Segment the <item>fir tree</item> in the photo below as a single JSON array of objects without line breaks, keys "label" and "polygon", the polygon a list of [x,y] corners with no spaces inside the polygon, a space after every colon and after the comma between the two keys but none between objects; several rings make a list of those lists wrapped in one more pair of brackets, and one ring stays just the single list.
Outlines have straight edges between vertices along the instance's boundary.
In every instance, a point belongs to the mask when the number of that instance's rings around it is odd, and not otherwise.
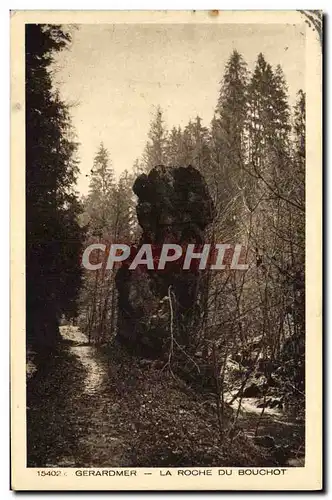
[{"label": "fir tree", "polygon": [[145,170],[147,171],[151,170],[154,166],[166,163],[166,132],[163,117],[163,113],[159,105],[158,106],[154,117],[150,125],[150,129],[148,135],[148,142],[147,142],[143,157],[143,160],[145,164]]},{"label": "fir tree", "polygon": [[27,339],[38,348],[52,348],[59,336],[58,321],[62,315],[72,316],[76,314],[76,300],[80,283],[80,264],[79,259],[82,241],[82,232],[78,224],[80,205],[74,189],[78,168],[75,156],[77,148],[72,131],[68,106],[63,102],[53,87],[51,66],[55,54],[68,46],[71,37],[60,26],[31,24],[26,26],[25,40],[26,60],[26,245],[26,261]]},{"label": "fir tree", "polygon": [[108,150],[104,147],[103,143],[101,143],[94,159],[91,173],[88,198],[86,206],[87,211],[91,219],[90,224],[90,231],[99,236],[105,235],[112,230],[111,213],[111,208],[115,190],[115,180],[114,173],[109,156]]},{"label": "fir tree", "polygon": [[166,161],[168,165],[179,165],[183,164],[182,137],[182,132],[180,127],[173,127],[167,137],[166,148],[165,155],[167,160]]},{"label": "fir tree", "polygon": [[294,109],[294,124],[293,126],[295,138],[295,152],[297,156],[298,161],[301,162],[302,167],[304,168],[306,150],[305,149],[305,121],[306,117],[305,102],[305,95],[303,91],[299,90],[298,94],[298,99]]},{"label": "fir tree", "polygon": [[243,167],[245,159],[245,129],[247,117],[247,82],[248,78],[246,64],[239,52],[234,50],[227,63],[221,84],[215,115],[211,125],[211,161],[214,172],[214,182],[217,193],[219,209],[224,215],[222,224],[227,237],[235,230],[235,205],[240,191],[243,187],[245,178]]}]

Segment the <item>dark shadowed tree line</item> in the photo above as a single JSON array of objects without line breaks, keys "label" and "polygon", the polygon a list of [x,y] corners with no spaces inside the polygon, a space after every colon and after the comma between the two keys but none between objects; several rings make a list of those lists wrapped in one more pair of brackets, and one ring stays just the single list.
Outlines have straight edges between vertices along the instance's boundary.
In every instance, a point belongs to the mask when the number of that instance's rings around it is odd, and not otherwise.
[{"label": "dark shadowed tree line", "polygon": [[26,100],[26,306],[27,341],[38,349],[54,347],[59,335],[58,326],[61,316],[74,317],[77,313],[77,296],[81,283],[81,271],[79,257],[83,240],[83,232],[77,220],[82,208],[74,188],[79,167],[76,155],[77,145],[71,128],[70,109],[62,100],[52,84],[52,74],[51,67],[55,54],[67,47],[70,42],[70,35],[59,26],[31,24],[26,26],[25,40],[26,62],[26,78],[25,82]]}]

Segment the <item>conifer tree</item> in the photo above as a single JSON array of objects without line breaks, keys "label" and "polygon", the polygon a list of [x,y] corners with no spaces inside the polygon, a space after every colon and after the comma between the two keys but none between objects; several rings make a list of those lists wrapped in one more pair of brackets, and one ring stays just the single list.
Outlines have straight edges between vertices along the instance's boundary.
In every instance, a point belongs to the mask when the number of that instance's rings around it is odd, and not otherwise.
[{"label": "conifer tree", "polygon": [[74,188],[78,171],[78,164],[75,156],[77,147],[72,130],[68,106],[61,99],[52,82],[52,64],[56,53],[66,48],[70,42],[70,36],[61,26],[51,25],[29,24],[26,28],[25,36],[26,72],[26,260],[27,339],[37,348],[52,348],[59,337],[58,322],[62,315],[71,316],[76,315],[76,300],[80,283],[80,264],[79,260],[83,235],[78,223],[80,204]]},{"label": "conifer tree", "polygon": [[133,174],[135,177],[135,178],[143,173],[144,173],[145,166],[141,158],[136,158],[133,165]]},{"label": "conifer tree", "polygon": [[115,187],[115,180],[114,173],[107,149],[104,147],[103,143],[101,143],[94,159],[90,177],[89,192],[86,207],[91,219],[90,226],[90,231],[93,231],[97,235],[101,236],[106,233],[112,230],[111,213],[111,208]]},{"label": "conifer tree", "polygon": [[305,93],[300,89],[297,95],[298,99],[294,108],[294,119],[293,130],[295,139],[294,142],[294,148],[295,158],[296,164],[299,170],[300,177],[302,186],[304,183],[305,155],[306,154],[305,141],[305,121],[306,117],[305,102]]},{"label": "conifer tree", "polygon": [[[88,236],[86,245],[96,241],[105,244],[106,248],[113,243],[130,244],[136,229],[133,215],[134,209],[134,204],[132,188],[133,176],[127,171],[122,173],[118,182],[116,181],[109,152],[101,143],[94,159],[89,188],[89,193],[85,201],[85,210],[88,217]],[[117,295],[114,278],[116,269],[106,269],[108,253],[95,250],[98,261],[102,263],[102,268],[92,272],[86,270],[84,278],[84,284],[81,295],[81,303],[82,323],[85,327],[90,340],[96,342],[102,342],[110,340],[115,333]],[[135,164],[138,169],[141,167],[138,159]]]},{"label": "conifer tree", "polygon": [[235,206],[244,183],[244,172],[243,167],[245,159],[245,150],[246,142],[245,131],[247,116],[247,83],[248,77],[246,64],[239,52],[234,50],[227,63],[221,84],[216,111],[211,127],[211,157],[213,168],[217,173],[215,180],[219,201],[220,208],[219,212],[223,214],[223,226],[227,228],[227,237],[235,228]]},{"label": "conifer tree", "polygon": [[305,328],[305,261],[305,154],[306,150],[305,145],[305,121],[306,117],[305,106],[305,93],[301,90],[297,93],[298,97],[294,110],[293,131],[294,135],[293,150],[293,161],[290,168],[289,177],[292,187],[290,195],[299,208],[293,207],[293,215],[290,219],[288,238],[294,242],[291,251],[293,257],[294,277],[293,284],[295,287],[294,292],[294,296],[296,311],[295,315],[299,332],[304,336]]},{"label": "conifer tree", "polygon": [[171,135],[174,139],[175,145],[175,152],[176,152],[179,164],[187,166],[191,165],[198,169],[201,172],[208,175],[208,170],[210,166],[209,134],[209,130],[202,125],[202,120],[198,115],[193,122],[191,119],[184,129],[182,134],[180,128],[172,130]]},{"label": "conifer tree", "polygon": [[166,163],[166,140],[167,140],[165,127],[163,117],[163,113],[161,108],[158,105],[157,107],[155,115],[152,120],[150,125],[150,129],[148,135],[148,139],[143,156],[143,160],[145,164],[145,170],[147,171],[151,170],[154,166]]},{"label": "conifer tree", "polygon": [[166,161],[168,165],[182,165],[184,160],[183,159],[182,136],[182,132],[180,127],[173,127],[167,137],[166,148],[165,155],[167,160]]}]

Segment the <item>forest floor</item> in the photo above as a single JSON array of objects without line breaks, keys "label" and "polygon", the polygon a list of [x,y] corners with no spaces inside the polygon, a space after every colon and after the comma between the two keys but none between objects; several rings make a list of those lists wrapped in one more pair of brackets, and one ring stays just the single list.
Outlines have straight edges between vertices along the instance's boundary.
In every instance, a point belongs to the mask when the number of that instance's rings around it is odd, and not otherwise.
[{"label": "forest floor", "polygon": [[[159,361],[140,360],[131,356],[117,344],[104,348],[89,345],[85,336],[75,327],[61,327],[62,343],[59,350],[35,369],[32,355],[28,361],[27,409],[28,431],[28,467],[123,467],[236,466],[240,467],[261,466],[304,466],[304,424],[281,414],[264,414],[260,421],[258,436],[262,438],[259,446],[255,440],[255,432],[260,413],[245,400],[235,427],[230,435],[220,437],[215,401],[213,395],[199,394],[179,379],[168,372]],[[224,419],[225,429],[234,417],[234,409],[227,407]]]}]

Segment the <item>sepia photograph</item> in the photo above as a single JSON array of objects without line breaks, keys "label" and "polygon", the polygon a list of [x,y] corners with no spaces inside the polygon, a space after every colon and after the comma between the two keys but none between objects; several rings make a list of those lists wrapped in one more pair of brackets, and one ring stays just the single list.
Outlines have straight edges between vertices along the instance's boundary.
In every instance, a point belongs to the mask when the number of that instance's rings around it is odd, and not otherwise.
[{"label": "sepia photograph", "polygon": [[[159,485],[151,489],[170,489],[167,476],[176,476],[179,489],[185,489],[193,476],[219,475],[219,489],[232,489],[221,476],[243,475],[245,480],[276,481],[288,473],[305,471],[309,462],[320,470],[320,453],[309,455],[307,439],[320,434],[319,381],[316,401],[307,402],[307,385],[321,376],[321,366],[308,362],[308,351],[321,350],[320,322],[309,328],[308,293],[314,285],[308,263],[308,191],[316,192],[320,211],[319,186],[308,182],[308,168],[321,172],[321,157],[308,155],[308,71],[317,85],[311,92],[321,95],[320,65],[308,67],[308,32],[318,58],[322,55],[322,11],[277,11],[253,13],[210,11],[173,12],[151,13],[150,23],[125,13],[115,18],[99,13],[98,22],[70,14],[53,18],[45,12],[41,22],[23,18],[20,36],[24,36],[22,57],[12,65],[20,67],[24,104],[12,99],[12,113],[19,113],[24,126],[19,189],[23,258],[22,303],[15,313],[21,326],[15,333],[16,345],[20,342],[25,362],[13,361],[13,371],[20,362],[25,417],[21,460],[37,480],[64,480],[73,468],[73,479],[107,477],[110,490],[114,476],[120,476],[124,489],[133,488],[124,481],[136,480],[142,467],[147,482],[152,474]],[[308,428],[308,410],[317,413]],[[320,131],[320,119],[311,122]],[[318,305],[321,291],[317,274]],[[319,226],[319,211],[312,225]],[[13,461],[18,451],[12,447]]]}]

